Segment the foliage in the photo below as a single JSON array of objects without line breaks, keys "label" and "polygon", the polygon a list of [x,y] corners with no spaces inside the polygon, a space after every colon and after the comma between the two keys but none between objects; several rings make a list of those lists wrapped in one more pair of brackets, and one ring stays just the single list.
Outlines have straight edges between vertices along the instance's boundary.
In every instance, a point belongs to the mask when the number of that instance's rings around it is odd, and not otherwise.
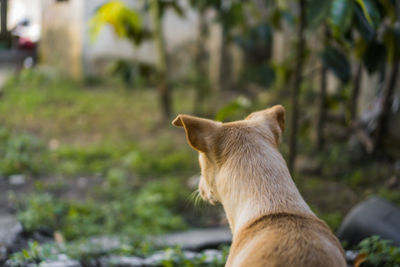
[{"label": "foliage", "polygon": [[363,240],[359,244],[360,254],[357,258],[360,267],[391,267],[400,266],[400,247],[395,246],[391,240],[385,240],[378,236],[373,236]]},{"label": "foliage", "polygon": [[48,244],[43,246],[38,243],[37,241],[33,241],[28,243],[28,248],[21,251],[22,252],[15,253],[9,258],[8,264],[13,267],[26,266],[29,264],[38,264],[45,260],[50,260],[55,259],[54,251],[53,247]]},{"label": "foliage", "polygon": [[231,34],[235,27],[243,26],[245,23],[245,12],[244,14],[246,4],[251,4],[251,2],[246,3],[241,1],[232,1],[229,3],[225,3],[221,0],[202,0],[198,1],[194,0],[189,0],[190,5],[195,8],[201,12],[203,12],[208,9],[212,9],[212,10],[216,11],[217,21],[219,21],[222,25],[225,37]]},{"label": "foliage", "polygon": [[[140,12],[136,9],[128,7],[120,0],[113,0],[103,4],[97,11],[91,20],[91,32],[94,40],[97,36],[105,24],[111,25],[119,38],[128,39],[133,45],[140,45],[144,39],[151,36],[155,45],[156,62],[154,70],[163,113],[164,120],[171,115],[170,105],[170,92],[168,82],[168,78],[166,54],[166,47],[163,34],[162,19],[167,7],[173,10],[179,15],[183,15],[183,10],[176,1],[153,0],[148,2],[144,1],[142,5],[142,10],[148,10],[151,15],[152,23],[152,28],[151,32],[142,26]],[[146,68],[148,71],[153,69]]]},{"label": "foliage", "polygon": [[239,118],[242,119],[244,113],[247,113],[244,111],[248,111],[251,105],[251,104],[250,100],[243,96],[241,96],[226,105],[221,108],[218,112],[215,117],[215,120],[219,121],[223,121],[223,120]]},{"label": "foliage", "polygon": [[229,251],[229,247],[224,246],[226,247],[222,247],[222,257],[214,257],[211,262],[208,256],[204,253],[200,253],[193,257],[187,257],[183,251],[179,247],[173,248],[168,248],[164,250],[166,257],[162,260],[161,265],[164,267],[182,266],[183,267],[207,266],[212,267],[221,267],[225,265]]},{"label": "foliage", "polygon": [[333,72],[341,81],[345,83],[349,81],[350,79],[351,67],[349,62],[345,56],[337,49],[333,47],[326,47],[324,51],[320,54],[323,64],[333,71]]},{"label": "foliage", "polygon": [[376,193],[379,195],[383,198],[388,200],[398,205],[400,205],[400,190],[396,189],[395,190],[391,190],[387,188],[380,188],[378,192]]},{"label": "foliage", "polygon": [[273,30],[270,24],[266,23],[259,23],[246,30],[244,34],[239,35],[234,38],[235,42],[243,51],[246,55],[244,62],[246,66],[243,71],[241,78],[243,82],[252,82],[265,88],[271,86],[275,80],[275,71],[272,67],[271,58],[273,39]]},{"label": "foliage", "polygon": [[7,262],[7,266],[18,267],[26,266],[29,264],[40,264],[46,261],[56,261],[60,258],[66,258],[75,259],[80,261],[82,265],[89,261],[94,260],[106,254],[121,255],[147,256],[155,251],[156,247],[151,241],[144,238],[139,239],[135,237],[111,236],[113,237],[107,237],[108,242],[112,242],[112,245],[102,242],[95,238],[91,239],[82,238],[76,241],[64,243],[48,242],[49,243],[40,244],[35,241],[28,243],[28,248],[16,253],[12,254],[10,258]]},{"label": "foliage", "polygon": [[338,212],[324,213],[317,213],[317,214],[321,219],[325,221],[332,230],[332,231],[336,231],[340,226],[343,218],[343,214],[341,212],[337,211]]},{"label": "foliage", "polygon": [[123,81],[123,82],[129,86],[135,85],[137,87],[143,87],[143,85],[147,85],[149,81],[153,80],[153,76],[155,72],[154,67],[149,64],[141,62],[133,62],[126,60],[120,59],[122,60],[117,60],[111,64],[108,70],[111,75],[120,77]]},{"label": "foliage", "polygon": [[[5,88],[0,108],[2,112],[1,120],[4,126],[0,130],[1,152],[3,156],[0,160],[3,174],[24,173],[30,175],[40,172],[41,176],[34,183],[38,192],[18,201],[18,216],[28,232],[39,231],[50,234],[57,230],[68,240],[104,233],[121,233],[137,235],[144,235],[150,232],[154,234],[177,229],[184,229],[186,225],[181,215],[189,192],[183,179],[191,175],[197,170],[196,155],[185,146],[178,146],[171,139],[168,130],[157,133],[153,131],[155,105],[141,105],[155,95],[150,92],[128,92],[118,89],[108,90],[96,88],[84,89],[64,79],[54,79],[37,71],[26,71],[21,77],[10,80]],[[83,174],[92,188],[79,200],[66,199],[64,191],[73,183],[70,179],[82,177]],[[105,136],[90,143],[79,139],[70,139],[71,133],[76,137],[86,134],[91,141],[99,130]],[[138,110],[143,111],[148,110],[149,116],[132,120]],[[132,139],[137,139],[140,135],[146,137],[139,140],[147,142],[139,145]],[[31,128],[44,130],[35,132],[36,137],[27,133]],[[86,120],[84,128],[77,121]],[[12,161],[4,155],[13,153]],[[125,129],[132,126],[132,131],[119,129]],[[11,127],[21,130],[16,133]]]},{"label": "foliage", "polygon": [[[221,267],[225,264],[229,251],[229,247],[223,245],[220,249],[222,256],[210,255],[204,252],[200,252],[193,255],[193,252],[189,255],[179,247],[165,248],[161,250],[155,246],[151,242],[147,243],[142,240],[140,242],[127,238],[120,237],[113,240],[118,240],[119,244],[111,250],[106,251],[106,254],[146,257],[156,254],[160,256],[158,260],[157,266],[162,266],[167,267],[174,266],[195,267],[193,266]],[[79,260],[84,265],[85,262],[90,262],[104,255],[104,247],[89,240],[81,239],[81,240],[64,244],[54,243],[39,244],[36,242],[29,242],[28,248],[13,254],[7,263],[9,266],[16,267],[26,266],[29,264],[39,264],[45,261],[57,260],[60,255],[66,255],[73,259]]]},{"label": "foliage", "polygon": [[46,171],[46,156],[45,152],[46,150],[42,143],[33,136],[26,133],[17,133],[5,127],[0,127],[0,173],[4,175],[8,175],[25,173],[36,174]]},{"label": "foliage", "polygon": [[[351,75],[351,70],[347,59],[348,55],[352,53],[362,62],[370,73],[381,70],[385,61],[393,62],[399,58],[399,46],[400,48],[399,30],[395,23],[395,17],[392,10],[396,9],[396,5],[394,1],[383,1],[361,0],[354,1],[338,0],[331,0],[322,2],[313,0],[308,2],[308,21],[312,29],[319,25],[329,24],[330,34],[334,39],[324,44],[321,54],[323,64],[344,82],[348,82]],[[332,47],[336,44],[336,48]]]},{"label": "foliage", "polygon": [[102,234],[117,234],[121,233],[136,235],[151,233],[155,234],[185,228],[185,224],[181,216],[177,215],[180,205],[177,203],[184,203],[185,197],[189,194],[179,181],[170,179],[146,184],[138,193],[133,194],[131,189],[127,187],[127,183],[116,180],[116,174],[105,182],[106,192],[102,192],[102,198],[107,201],[98,206],[98,201],[90,200],[84,203],[57,199],[48,194],[33,195],[21,204],[18,213],[18,218],[26,230],[30,232],[41,230],[52,233],[58,231],[68,240]]},{"label": "foliage", "polygon": [[107,24],[111,25],[118,37],[123,38],[127,38],[136,44],[140,44],[148,33],[144,30],[142,19],[140,13],[126,6],[122,1],[118,0],[114,0],[106,3],[99,7],[96,13],[90,21],[91,37],[93,42],[98,36],[102,28]]},{"label": "foliage", "polygon": [[[51,74],[45,75],[39,70],[25,72],[18,78],[12,78],[6,85],[0,106],[2,126],[0,130],[0,172],[7,175],[19,173],[34,174],[39,172],[54,175],[72,176],[85,175],[106,175],[110,169],[120,169],[130,175],[151,176],[181,174],[190,175],[197,165],[194,152],[184,146],[176,146],[175,140],[171,142],[172,127],[158,132],[153,131],[158,117],[153,115],[157,105],[151,102],[155,95],[150,91],[127,91],[117,87],[112,90],[96,87],[89,90],[64,79],[53,78]],[[140,140],[152,146],[140,145],[134,140]]]}]

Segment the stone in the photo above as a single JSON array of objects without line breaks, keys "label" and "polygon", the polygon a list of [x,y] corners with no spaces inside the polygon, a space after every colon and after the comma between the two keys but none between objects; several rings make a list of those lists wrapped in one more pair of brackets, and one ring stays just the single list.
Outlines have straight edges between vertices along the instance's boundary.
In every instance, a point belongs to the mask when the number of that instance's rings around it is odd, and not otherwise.
[{"label": "stone", "polygon": [[16,175],[11,175],[9,178],[9,183],[12,185],[19,186],[25,184],[26,180],[26,179],[25,175],[19,174],[14,174]]},{"label": "stone", "polygon": [[143,262],[145,266],[161,266],[163,262],[167,260],[168,261],[179,262],[181,256],[185,259],[192,260],[200,254],[190,251],[181,251],[183,252],[179,256],[175,253],[174,249],[165,249],[167,250],[157,252],[152,255],[144,260]]},{"label": "stone", "polygon": [[348,250],[346,250],[345,253],[345,257],[347,262],[354,262],[354,261],[359,253],[358,251]]},{"label": "stone", "polygon": [[145,263],[144,259],[138,257],[132,256],[126,256],[113,255],[106,257],[102,257],[99,259],[99,263],[100,267],[106,267],[110,266],[119,267],[134,267],[143,266]]},{"label": "stone", "polygon": [[155,253],[149,257],[145,259],[144,260],[144,265],[147,266],[156,266],[162,262],[163,260],[167,259],[166,253],[164,251],[160,251]]},{"label": "stone", "polygon": [[0,262],[5,260],[10,250],[16,242],[23,230],[22,226],[14,216],[7,214],[0,214]]},{"label": "stone", "polygon": [[191,230],[183,232],[173,233],[160,237],[155,241],[160,245],[164,246],[173,247],[179,246],[183,250],[194,250],[198,251],[207,248],[213,248],[217,247],[222,244],[230,244],[232,239],[232,235],[229,228],[221,227],[216,228],[212,228]]},{"label": "stone", "polygon": [[[63,255],[67,257],[60,257],[62,258],[57,260],[51,261],[45,261],[41,262],[39,266],[42,267],[80,267],[82,266],[79,261],[70,259],[65,255]],[[61,255],[60,255],[58,256],[63,256]]]},{"label": "stone", "polygon": [[349,246],[356,246],[361,240],[374,235],[378,235],[384,239],[388,239],[393,241],[394,245],[400,246],[400,208],[388,201],[380,197],[373,196],[368,199],[360,203],[353,207],[343,220],[337,232],[338,238],[342,241],[347,241]]},{"label": "stone", "polygon": [[206,257],[205,262],[206,264],[210,264],[217,261],[217,262],[221,262],[223,256],[221,251],[220,250],[212,249],[209,249],[205,250],[201,253]]},{"label": "stone", "polygon": [[89,238],[86,242],[82,242],[76,246],[79,246],[79,250],[85,252],[93,254],[106,254],[119,249],[120,248],[122,243],[121,242],[120,238],[116,237],[108,236],[100,236],[96,237]]}]

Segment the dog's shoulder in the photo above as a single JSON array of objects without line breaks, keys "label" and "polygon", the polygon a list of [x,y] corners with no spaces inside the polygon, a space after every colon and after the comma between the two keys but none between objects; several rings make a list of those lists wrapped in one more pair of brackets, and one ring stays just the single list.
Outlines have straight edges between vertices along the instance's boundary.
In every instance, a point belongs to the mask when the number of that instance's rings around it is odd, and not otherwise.
[{"label": "dog's shoulder", "polygon": [[240,230],[233,242],[230,254],[233,256],[228,259],[227,266],[330,266],[343,266],[344,262],[338,262],[336,260],[344,257],[338,257],[343,251],[338,240],[331,232],[329,228],[324,222],[313,216],[308,216],[286,213],[277,213],[263,216],[262,216],[250,222]]}]

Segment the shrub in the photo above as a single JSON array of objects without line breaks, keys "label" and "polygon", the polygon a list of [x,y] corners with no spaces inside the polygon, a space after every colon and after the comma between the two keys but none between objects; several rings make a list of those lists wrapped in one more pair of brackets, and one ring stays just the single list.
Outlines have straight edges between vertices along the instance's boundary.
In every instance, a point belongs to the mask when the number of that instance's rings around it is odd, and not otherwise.
[{"label": "shrub", "polygon": [[396,267],[400,266],[400,247],[394,246],[392,241],[388,240],[385,240],[378,236],[373,236],[363,240],[359,244],[360,253],[356,260],[355,266],[364,267]]},{"label": "shrub", "polygon": [[36,174],[45,171],[46,167],[46,149],[44,145],[32,135],[25,133],[16,133],[7,128],[2,127],[0,130],[0,173],[7,175],[25,173]]}]

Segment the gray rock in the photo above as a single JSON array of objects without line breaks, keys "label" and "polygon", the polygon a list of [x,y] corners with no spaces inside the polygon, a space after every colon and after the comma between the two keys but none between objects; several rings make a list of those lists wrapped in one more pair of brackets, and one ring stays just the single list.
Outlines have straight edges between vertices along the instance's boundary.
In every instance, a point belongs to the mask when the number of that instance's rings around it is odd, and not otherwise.
[{"label": "gray rock", "polygon": [[107,254],[120,248],[122,243],[120,239],[121,238],[116,237],[106,236],[102,236],[98,237],[93,237],[89,239],[85,242],[81,242],[81,243],[76,245],[78,246],[81,252],[85,252],[91,254]]},{"label": "gray rock", "polygon": [[157,239],[156,242],[161,245],[168,246],[178,246],[185,250],[200,250],[204,248],[211,247],[216,247],[222,244],[230,244],[232,239],[232,235],[229,229],[222,227],[217,228],[200,229],[168,234]]},{"label": "gray rock", "polygon": [[216,262],[221,262],[223,256],[221,251],[213,249],[205,250],[201,252],[181,251],[177,254],[174,249],[169,249],[157,252],[149,257],[143,260],[144,266],[158,266],[162,265],[163,261],[171,261],[177,263],[181,262],[182,259],[193,260],[196,258],[198,259],[202,259],[204,264],[212,264]]},{"label": "gray rock", "polygon": [[5,260],[10,249],[14,244],[23,230],[22,226],[17,220],[14,216],[7,214],[0,214],[0,261],[1,261]]},{"label": "gray rock", "polygon": [[158,266],[162,265],[162,262],[168,260],[168,261],[179,262],[181,256],[182,257],[191,260],[198,256],[199,254],[194,252],[188,251],[182,251],[182,254],[178,256],[173,249],[166,249],[168,250],[156,252],[152,255],[144,260],[144,265],[147,266]]},{"label": "gray rock", "polygon": [[144,260],[144,265],[147,266],[156,266],[164,260],[168,259],[167,258],[167,256],[165,252],[164,251],[160,251],[155,253],[149,257],[145,259]]},{"label": "gray rock", "polygon": [[64,260],[46,261],[40,263],[39,266],[40,267],[81,267],[81,266],[80,262],[75,260],[69,259],[64,259]]},{"label": "gray rock", "polygon": [[346,250],[345,253],[345,257],[347,262],[354,262],[356,258],[359,253],[358,251],[348,250]]},{"label": "gray rock", "polygon": [[17,175],[11,175],[9,178],[9,183],[12,185],[19,186],[25,184],[26,180],[26,179],[25,175],[19,174],[15,174]]},{"label": "gray rock", "polygon": [[374,196],[360,203],[353,207],[343,220],[337,232],[337,235],[340,240],[346,240],[349,246],[356,246],[361,240],[374,235],[378,235],[384,239],[388,239],[393,241],[395,245],[400,246],[400,208],[396,206],[392,203],[380,197]]},{"label": "gray rock", "polygon": [[201,253],[206,256],[205,262],[206,264],[210,264],[217,261],[220,262],[222,261],[222,258],[223,256],[221,251],[213,249],[207,249],[209,250],[205,250]]},{"label": "gray rock", "polygon": [[146,265],[144,259],[138,257],[130,256],[124,256],[112,255],[108,257],[101,257],[99,260],[99,265],[102,267],[107,267],[111,266],[116,267],[137,267]]}]

